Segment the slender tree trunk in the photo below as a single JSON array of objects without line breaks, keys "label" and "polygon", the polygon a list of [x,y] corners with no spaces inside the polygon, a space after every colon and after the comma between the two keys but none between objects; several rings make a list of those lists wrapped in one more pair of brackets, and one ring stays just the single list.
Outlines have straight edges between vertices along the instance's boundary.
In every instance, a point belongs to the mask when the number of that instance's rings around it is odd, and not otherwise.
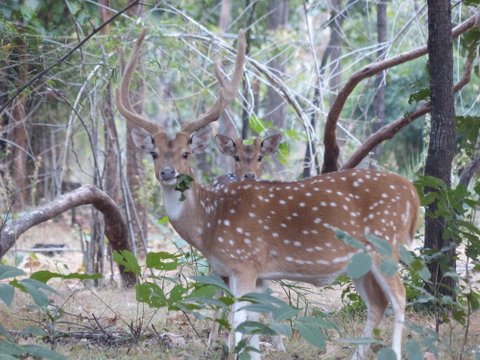
[{"label": "slender tree trunk", "polygon": [[[136,248],[146,253],[147,249],[145,247],[147,235],[147,226],[148,220],[146,211],[145,201],[140,198],[144,185],[145,171],[142,164],[142,159],[139,155],[136,147],[133,142],[131,135],[134,126],[127,122],[127,140],[126,163],[127,180],[130,191],[131,197],[128,197],[127,205],[130,210],[126,213],[129,214],[128,224],[132,226],[134,239],[131,240],[136,243]],[[138,113],[143,113],[143,102],[140,100],[143,98],[144,88],[143,81],[139,80],[137,88],[132,88],[130,92],[134,109]],[[143,5],[136,5],[127,13],[131,16],[137,16],[141,14],[143,9]],[[135,0],[129,0],[130,4]],[[137,67],[141,67],[141,61]]]},{"label": "slender tree trunk", "polygon": [[[455,145],[456,134],[455,129],[455,113],[453,89],[453,64],[451,22],[451,5],[449,0],[428,0],[428,24],[429,34],[428,41],[429,61],[428,66],[430,77],[430,93],[432,108],[430,139],[425,169],[425,175],[433,176],[443,180],[450,187],[450,182]],[[454,278],[443,275],[448,271],[455,268],[455,246],[452,240],[445,237],[445,219],[431,217],[437,207],[436,201],[429,206],[425,222],[425,248],[440,250],[449,247],[445,254],[450,270],[441,265],[439,260],[428,265],[432,275],[432,285],[427,284],[427,290],[431,293],[437,295],[453,295],[456,282]],[[430,189],[426,191],[434,191]]]},{"label": "slender tree trunk", "polygon": [[[377,132],[383,125],[385,121],[385,103],[384,99],[385,83],[385,71],[381,71],[375,78],[375,90],[376,90],[374,98],[374,113],[375,117],[372,128],[372,133]],[[384,46],[387,40],[387,4],[388,0],[379,0],[377,4],[377,40],[379,48],[377,54],[379,61],[384,59],[385,55],[385,50]],[[373,158],[378,162],[381,156],[381,147],[377,146],[373,152]]]},{"label": "slender tree trunk", "polygon": [[[341,84],[342,64],[341,60],[343,39],[342,38],[342,25],[345,17],[341,14],[342,8],[342,0],[331,0],[332,11],[331,36],[329,44],[329,51],[331,67],[330,79],[329,83],[331,91],[334,93],[339,89]],[[332,102],[336,98],[333,94]]]},{"label": "slender tree trunk", "polygon": [[231,8],[232,4],[231,0],[221,0],[220,9],[219,21],[218,25],[221,31],[224,32],[227,30],[230,25],[231,21]]},{"label": "slender tree trunk", "polygon": [[[246,0],[245,8],[250,8],[250,12],[248,17],[246,26],[247,30],[246,35],[246,56],[248,56],[250,52],[251,40],[251,24],[253,23],[255,10],[257,2],[254,2],[252,6],[250,7],[251,2],[250,0]],[[248,109],[248,104],[244,104],[242,114],[242,130],[241,135],[242,139],[248,139],[249,127],[250,113]],[[253,105],[253,112],[256,113],[256,108],[258,105],[258,97],[254,96],[258,94],[258,83],[255,79],[252,86],[252,90],[254,94]],[[248,84],[245,78],[243,81],[243,95],[245,99],[248,99]]]},{"label": "slender tree trunk", "polygon": [[[272,87],[269,86],[267,96],[267,114],[266,119],[273,122],[274,126],[279,129],[283,129],[285,124],[286,109],[284,100],[282,98]],[[269,4],[268,29],[271,34],[284,30],[287,24],[288,16],[288,2],[285,0],[270,0]],[[275,56],[268,64],[268,65],[272,72],[281,77],[284,70],[283,57],[281,56]]]}]

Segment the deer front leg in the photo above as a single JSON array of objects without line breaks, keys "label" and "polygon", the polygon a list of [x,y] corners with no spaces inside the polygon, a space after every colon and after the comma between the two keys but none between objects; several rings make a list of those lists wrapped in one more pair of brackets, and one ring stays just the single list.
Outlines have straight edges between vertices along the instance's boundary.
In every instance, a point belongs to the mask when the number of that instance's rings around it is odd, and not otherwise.
[{"label": "deer front leg", "polygon": [[[251,292],[255,291],[256,279],[256,275],[241,274],[230,276],[230,286],[233,295],[237,298]],[[258,314],[242,310],[242,307],[248,305],[248,302],[235,302],[232,309],[232,319],[231,323],[234,331],[241,323],[247,321],[258,321]],[[259,335],[251,335],[248,340],[248,346],[257,349],[258,352],[253,351],[249,352],[250,359],[255,360],[260,360],[261,358],[259,344]],[[230,344],[234,343],[233,347],[231,347],[231,352],[243,338],[245,335],[239,332],[234,332],[234,341],[230,340]]]}]

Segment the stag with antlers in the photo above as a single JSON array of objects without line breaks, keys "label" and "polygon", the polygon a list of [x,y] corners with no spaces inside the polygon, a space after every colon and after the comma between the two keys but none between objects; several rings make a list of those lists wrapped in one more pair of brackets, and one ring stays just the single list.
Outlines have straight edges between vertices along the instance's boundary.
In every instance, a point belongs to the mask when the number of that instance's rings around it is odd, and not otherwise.
[{"label": "stag with antlers", "polygon": [[[128,90],[145,32],[138,39],[125,69],[117,99],[118,108],[125,118],[141,128],[132,134],[138,147],[153,157],[155,173],[162,189],[166,213],[179,235],[204,254],[216,274],[228,278],[233,295],[238,297],[255,290],[257,280],[284,279],[309,282],[316,285],[323,285],[332,281],[338,276],[345,273],[350,260],[360,250],[336,238],[337,228],[358,239],[371,254],[374,260],[370,269],[365,275],[354,280],[355,287],[367,305],[367,319],[363,336],[369,338],[381,320],[389,302],[392,306],[394,317],[392,347],[399,360],[401,356],[401,342],[405,310],[405,290],[398,274],[388,276],[379,270],[380,257],[368,241],[366,235],[373,234],[387,241],[392,248],[392,259],[399,260],[399,246],[410,243],[414,235],[419,207],[418,196],[414,187],[407,179],[394,174],[365,170],[347,170],[314,177],[302,181],[286,182],[231,182],[218,189],[205,187],[195,182],[182,194],[174,188],[181,174],[193,175],[189,162],[190,155],[205,148],[211,133],[203,127],[216,119],[235,96],[242,74],[245,46],[244,33],[239,33],[238,50],[232,81],[224,81],[217,66],[215,72],[220,85],[219,97],[212,108],[198,119],[182,125],[181,129],[172,139],[158,124],[135,112],[130,103]],[[233,312],[233,329],[246,320],[256,320],[254,315],[241,308],[244,304],[236,303]],[[353,358],[365,359],[369,345],[358,346]],[[259,349],[258,335],[249,338],[249,345]],[[259,353],[251,352],[251,358],[260,358]],[[235,333],[235,340],[240,342],[241,334]]]}]

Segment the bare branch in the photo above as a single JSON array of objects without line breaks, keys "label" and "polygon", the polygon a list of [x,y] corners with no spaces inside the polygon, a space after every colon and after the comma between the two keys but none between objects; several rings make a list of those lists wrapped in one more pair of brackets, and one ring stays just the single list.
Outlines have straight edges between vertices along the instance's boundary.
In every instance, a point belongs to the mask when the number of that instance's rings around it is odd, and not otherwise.
[{"label": "bare branch", "polygon": [[[412,60],[424,55],[428,52],[426,45],[411,51],[403,53],[391,58],[371,64],[353,74],[338,94],[328,114],[324,131],[324,144],[325,148],[324,157],[324,161],[322,169],[322,173],[332,172],[338,170],[338,164],[339,148],[336,139],[336,126],[341,113],[348,98],[355,88],[362,80],[370,77],[380,72],[395,66]],[[455,38],[462,34],[474,26],[480,16],[480,12],[478,12],[466,20],[452,30],[452,37]]]},{"label": "bare branch", "polygon": [[[53,218],[70,209],[83,205],[91,204],[99,211],[103,213],[105,221],[105,234],[109,240],[113,250],[130,250],[128,239],[126,223],[121,213],[119,208],[107,194],[92,185],[85,185],[73,191],[60,196],[48,203],[38,207],[17,219],[7,223],[0,232],[0,257],[2,257],[15,243],[19,236],[32,227]],[[119,266],[121,276],[125,286],[130,286],[136,283],[135,273],[126,272],[124,266]]]},{"label": "bare branch", "polygon": [[[431,111],[431,103],[427,102],[412,112],[383,127],[366,139],[362,144],[346,162],[341,169],[348,169],[353,168],[359,164],[375,147],[385,140],[393,138],[399,131],[413,121]],[[466,60],[464,68],[464,72],[462,77],[453,87],[454,92],[458,91],[466,85],[470,81],[473,68],[474,56],[469,56]]]}]

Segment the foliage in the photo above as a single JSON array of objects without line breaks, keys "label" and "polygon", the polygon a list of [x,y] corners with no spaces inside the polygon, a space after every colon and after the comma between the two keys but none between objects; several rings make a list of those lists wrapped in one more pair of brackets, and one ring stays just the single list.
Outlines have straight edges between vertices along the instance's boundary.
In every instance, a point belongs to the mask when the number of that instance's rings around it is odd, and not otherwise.
[{"label": "foliage", "polygon": [[[332,329],[339,332],[338,327],[324,314],[317,313],[313,316],[299,316],[301,310],[269,294],[263,293],[250,293],[237,298],[233,297],[230,291],[221,278],[211,275],[207,276],[201,275],[191,277],[193,281],[182,282],[179,276],[172,277],[165,272],[178,271],[184,261],[180,255],[165,252],[148,253],[145,266],[141,274],[141,279],[135,288],[137,301],[148,304],[152,308],[165,308],[171,311],[180,311],[184,313],[192,314],[195,318],[206,318],[202,311],[219,309],[227,310],[237,303],[247,304],[238,309],[263,314],[272,314],[273,323],[267,324],[255,321],[247,321],[239,324],[235,331],[248,336],[261,334],[268,335],[282,334],[291,337],[295,329],[305,340],[315,347],[325,348],[325,330]],[[137,274],[140,266],[136,258],[127,252],[114,254],[114,260]],[[241,342],[234,352],[240,356],[245,356],[249,350],[245,342]],[[227,319],[214,319],[223,327],[231,330],[231,325]],[[146,275],[152,270],[160,270],[160,274]],[[223,296],[217,297],[218,290],[223,292]]]},{"label": "foliage", "polygon": [[[90,275],[77,273],[71,273],[66,275],[47,271],[39,271],[34,273],[28,278],[24,278],[26,274],[20,269],[7,265],[0,264],[0,280],[12,279],[5,283],[0,283],[0,298],[6,305],[10,307],[13,301],[15,289],[19,290],[29,295],[35,304],[42,312],[47,313],[50,302],[48,294],[58,294],[56,290],[46,284],[52,278],[75,279],[83,280],[92,279],[97,279],[101,276],[97,274]],[[4,327],[0,325],[0,347],[1,359],[21,359],[30,356],[52,360],[62,360],[67,358],[63,355],[47,349],[43,347],[31,344],[19,344],[15,338]],[[22,333],[28,335],[35,337],[42,337],[48,335],[43,328],[35,326],[24,329]],[[17,277],[24,277],[18,281]]]}]

